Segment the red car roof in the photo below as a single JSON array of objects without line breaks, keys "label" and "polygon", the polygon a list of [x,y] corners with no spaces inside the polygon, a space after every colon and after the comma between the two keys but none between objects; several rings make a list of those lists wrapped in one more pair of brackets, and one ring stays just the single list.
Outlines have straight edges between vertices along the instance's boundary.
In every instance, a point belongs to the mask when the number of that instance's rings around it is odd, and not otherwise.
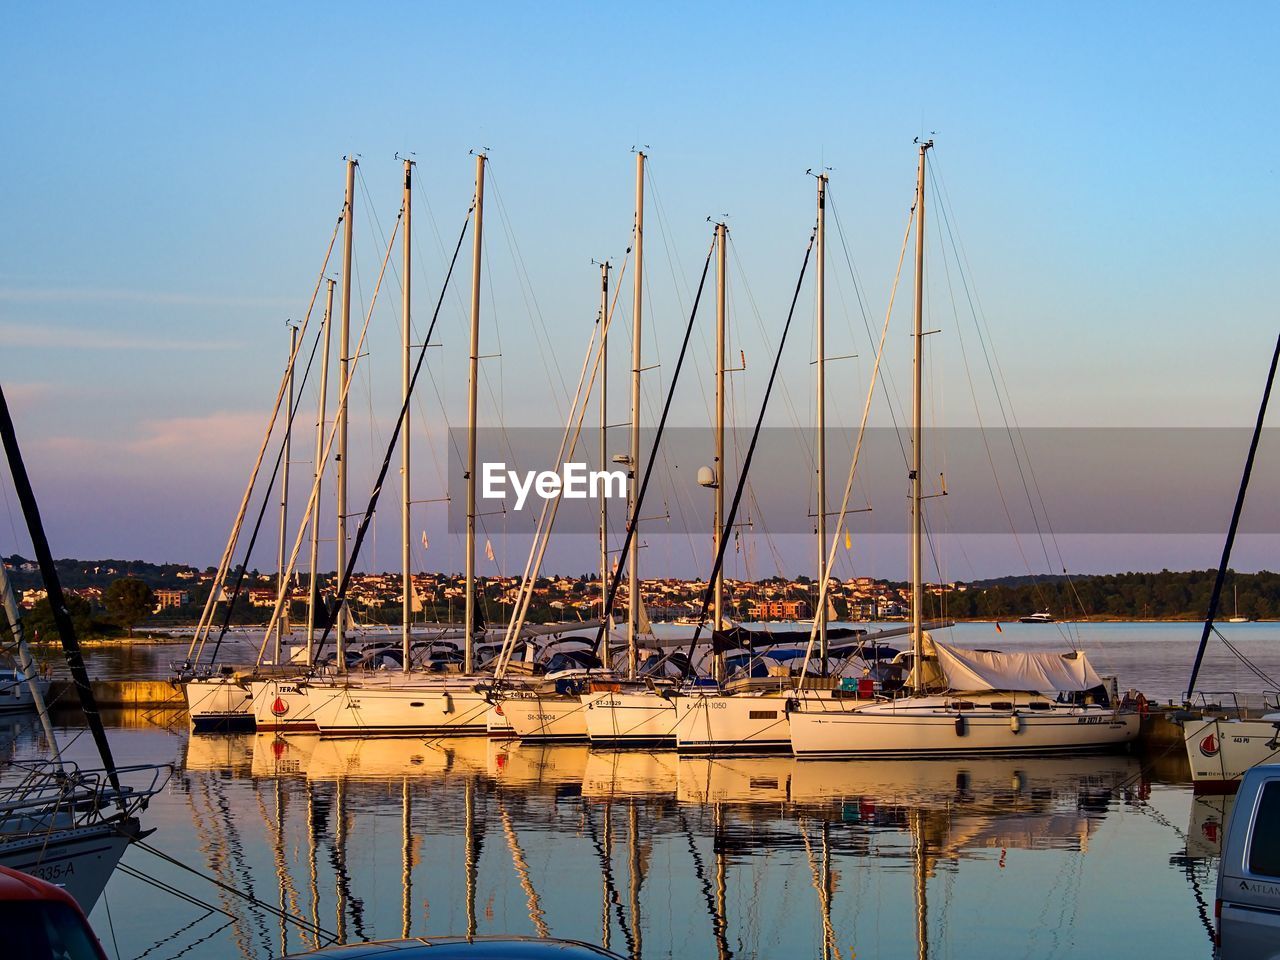
[{"label": "red car roof", "polygon": [[0,866],[0,901],[54,901],[68,904],[75,908],[78,913],[82,913],[76,901],[63,889],[24,873]]}]

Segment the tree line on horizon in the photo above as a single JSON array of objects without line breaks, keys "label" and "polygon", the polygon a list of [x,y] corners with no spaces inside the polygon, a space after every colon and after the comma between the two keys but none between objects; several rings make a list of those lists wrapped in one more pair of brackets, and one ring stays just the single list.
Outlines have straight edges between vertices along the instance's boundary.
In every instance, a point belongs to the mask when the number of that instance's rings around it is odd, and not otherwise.
[{"label": "tree line on horizon", "polygon": [[[961,591],[948,591],[939,612],[956,619],[980,619],[1011,620],[1039,611],[1047,611],[1060,619],[1114,618],[1203,620],[1207,613],[1217,573],[1216,569],[1190,571],[1130,572],[1121,574],[1039,578],[1029,583],[991,583]],[[1280,619],[1280,574],[1265,570],[1251,575],[1228,572],[1216,617],[1220,622],[1238,614],[1249,619]]]}]

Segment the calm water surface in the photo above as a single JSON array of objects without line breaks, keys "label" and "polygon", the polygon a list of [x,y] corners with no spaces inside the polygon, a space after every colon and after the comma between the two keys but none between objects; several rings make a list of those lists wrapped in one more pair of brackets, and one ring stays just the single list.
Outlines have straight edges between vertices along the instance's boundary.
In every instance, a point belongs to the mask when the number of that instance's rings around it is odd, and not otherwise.
[{"label": "calm water surface", "polygon": [[[622,956],[658,958],[1158,956],[1202,960],[1212,953],[1207,929],[1222,804],[1194,802],[1176,753],[1151,764],[1130,756],[952,761],[796,761],[790,758],[689,759],[667,752],[598,752],[581,745],[531,748],[473,738],[435,741],[261,735],[188,736],[183,717],[139,714],[111,720],[111,739],[120,761],[170,760],[179,770],[147,815],[151,844],[200,876],[134,847],[124,863],[188,893],[204,905],[182,901],[118,870],[91,919],[111,954],[122,958],[259,958],[307,948],[335,937],[352,940],[432,933],[546,933],[607,944]],[[13,728],[10,754],[27,758],[43,752],[32,723]],[[215,878],[287,914],[287,922],[220,889],[205,878]],[[79,738],[71,752],[87,756],[87,737]]]}]

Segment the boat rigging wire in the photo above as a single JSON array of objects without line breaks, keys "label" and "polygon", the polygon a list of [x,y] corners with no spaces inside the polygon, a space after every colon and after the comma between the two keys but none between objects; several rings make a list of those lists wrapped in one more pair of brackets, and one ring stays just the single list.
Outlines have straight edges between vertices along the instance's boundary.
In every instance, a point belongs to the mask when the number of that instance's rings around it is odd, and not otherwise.
[{"label": "boat rigging wire", "polygon": [[[1046,526],[1048,521],[1042,497],[1039,512],[1032,494],[1023,461],[1029,459],[1023,439],[1021,457],[1007,406],[1007,384],[1002,395],[990,353],[978,317],[968,276],[961,263],[960,249],[953,230],[948,208],[931,166],[929,174],[947,238],[950,242],[961,284],[972,317],[992,385],[993,392],[1014,457],[1014,461],[1048,571],[1052,573],[1056,567],[1050,558],[1040,515],[1044,513]],[[939,237],[944,270],[964,366],[982,439],[999,497],[1020,555],[1029,573],[1033,572],[1030,561],[1023,550],[1012,515],[1002,487],[978,401],[976,388],[964,344],[963,329],[957,308],[950,263],[945,245]],[[1041,605],[1047,608],[1047,597],[1037,582],[1032,581]],[[1076,642],[1069,629],[1060,626],[1059,630],[1075,648]]]},{"label": "boat rigging wire", "polygon": [[723,519],[716,556],[705,589],[697,624],[690,642],[688,655],[690,662],[699,639],[713,598],[715,581],[723,564],[724,555],[731,538],[725,533],[732,530],[744,492],[746,479],[749,475],[769,401],[777,376],[788,334],[790,330],[817,234],[816,225],[810,234],[786,319],[760,406],[752,436],[745,455],[731,505],[727,514]]},{"label": "boat rigging wire", "polygon": [[[826,190],[827,203],[832,213],[846,266],[852,278],[856,290],[869,345],[873,346],[877,341],[867,316],[856,271],[854,267],[833,192],[829,180]],[[894,403],[898,398],[890,370],[886,367],[882,384],[882,391],[903,459],[903,463],[907,464],[909,460],[904,433],[904,428],[900,426],[899,418],[906,419],[900,408],[901,404],[895,409]]]},{"label": "boat rigging wire", "polygon": [[[943,223],[954,254],[966,297],[1010,443],[1028,504],[1037,523],[1037,532],[1050,574],[1054,575],[1060,569],[1077,607],[1086,619],[1089,613],[1069,572],[1039,482],[1034,462],[1030,456],[1004,372],[999,360],[980,296],[969,279],[972,273],[967,254],[952,225],[955,218],[942,169],[936,160],[929,170]],[[1050,559],[1034,508],[1037,501],[1057,562],[1056,568]],[[1073,646],[1080,640],[1078,627]],[[1030,489],[1027,485],[1026,475],[1030,475]],[[1027,465],[1023,475],[1022,461]]]},{"label": "boat rigging wire", "polygon": [[[244,555],[238,568],[232,592],[227,601],[222,624],[211,654],[210,663],[216,662],[221,645],[228,631],[236,602],[240,595],[252,553],[263,524],[267,509],[272,503],[270,492],[275,486],[295,417],[302,400],[302,394],[308,380],[318,345],[325,332],[322,325],[315,337],[299,387],[295,395],[293,405],[289,412],[271,475]],[[281,571],[281,582],[276,585],[279,592],[287,592],[286,579]]]},{"label": "boat rigging wire", "polygon": [[187,652],[187,663],[200,658],[212,622],[216,599],[224,582],[253,492],[262,462],[267,450],[280,408],[288,388],[289,375],[292,371],[317,299],[339,231],[347,214],[345,199],[342,210],[335,223],[313,290],[307,310],[298,332],[298,347],[292,352],[284,375],[281,379],[270,417],[238,511],[235,518],[203,611]]},{"label": "boat rigging wire", "polygon": [[[636,531],[641,508],[652,474],[657,452],[670,411],[681,369],[683,364],[715,248],[715,240],[709,248],[672,377],[671,383],[656,430],[649,456],[645,461],[645,470],[640,487],[633,503],[619,557],[627,556]],[[619,562],[613,572],[603,607],[603,617],[595,638],[594,648],[599,650],[612,614],[613,605],[625,565]],[[628,602],[634,606],[639,602],[639,597],[629,597]],[[719,553],[723,554],[723,543]]]},{"label": "boat rigging wire", "polygon": [[1280,357],[1280,337],[1278,337],[1259,409],[1234,508],[1199,644],[1187,688],[1186,701],[1190,701],[1202,663],[1208,639],[1216,617],[1232,549],[1236,535],[1259,442]]},{"label": "boat rigging wire", "polygon": [[[209,882],[223,892],[240,899],[259,910],[284,922],[290,923],[314,937],[324,936],[328,943],[337,943],[340,939],[338,935],[318,925],[289,913],[261,900],[254,895],[206,873],[168,854],[143,839],[132,839],[132,845],[156,857],[164,862]],[[199,901],[187,893],[183,898],[227,916],[235,916],[226,911]],[[175,889],[175,896],[184,893]],[[126,865],[121,864],[119,869],[125,869]]]},{"label": "boat rigging wire", "polygon": [[530,278],[526,262],[510,221],[493,168],[493,163],[491,158],[487,164],[487,178],[492,188],[496,206],[516,272],[518,285],[527,312],[531,320],[536,319],[534,330],[540,358],[545,369],[554,369],[559,383],[559,394],[555,394],[555,386],[548,375],[548,384],[552,387],[553,399],[559,407],[560,401],[568,399],[567,384],[540,305]]},{"label": "boat rigging wire", "polygon": [[345,603],[346,595],[364,539],[373,516],[401,431],[408,417],[412,394],[424,364],[428,345],[434,332],[449,284],[475,208],[474,199],[465,218],[427,333],[419,349],[413,372],[377,478],[373,486],[367,507],[359,525],[345,569],[342,574],[332,611],[326,618],[323,631],[316,649],[316,657],[323,650],[333,626]]},{"label": "boat rigging wire", "polygon": [[[871,377],[840,509],[833,532],[825,568],[829,570],[834,561],[845,523],[870,411],[883,356],[897,291],[913,225],[917,223],[917,210],[914,203],[910,209],[903,241],[872,369]],[[815,616],[801,669],[800,684],[802,689],[812,657],[819,630],[819,619]],[[820,585],[815,609],[819,609],[827,602],[830,577],[825,577]]]},{"label": "boat rigging wire", "polygon": [[1257,678],[1269,685],[1274,689],[1280,689],[1280,682],[1269,675],[1240,652],[1214,624],[1212,631],[1233,655],[1239,660],[1241,664]]},{"label": "boat rigging wire", "polygon": [[15,429],[4,393],[0,387],[0,435],[17,497],[22,510],[47,594],[50,609],[76,690],[82,712],[106,771],[121,814],[127,812],[127,804],[81,651],[40,515],[38,506],[21,454]]},{"label": "boat rigging wire", "polygon": [[[394,241],[402,216],[402,211],[392,232],[373,294],[373,300],[362,324],[351,363],[350,374],[339,393],[334,420],[319,460],[326,463],[341,425],[341,413],[348,403],[352,385],[358,369],[368,331]],[[283,579],[291,577],[314,511],[318,509],[318,501],[322,472],[316,471],[297,535],[286,566]],[[285,594],[281,592],[278,596],[264,634],[264,640],[259,649],[256,666],[261,666],[267,645],[265,640],[280,619],[285,605]],[[330,622],[341,613],[341,606],[338,612],[330,617]]]},{"label": "boat rigging wire", "polygon": [[[613,301],[604,315],[599,315],[587,348],[576,391],[557,455],[557,462],[563,462],[575,450],[587,409],[590,404],[595,378],[601,367],[608,333],[623,287],[621,282],[631,256],[629,250],[615,281]],[[544,500],[531,544],[517,599],[513,606],[495,674],[498,680],[504,676],[517,639],[521,632],[561,499],[557,498]],[[607,623],[607,611],[601,614]],[[599,345],[595,342],[598,331]]]}]

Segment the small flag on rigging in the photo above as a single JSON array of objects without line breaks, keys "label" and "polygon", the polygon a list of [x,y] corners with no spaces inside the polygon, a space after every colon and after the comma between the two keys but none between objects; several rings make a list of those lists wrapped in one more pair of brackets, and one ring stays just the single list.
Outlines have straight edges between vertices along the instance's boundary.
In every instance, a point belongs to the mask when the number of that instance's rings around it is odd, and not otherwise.
[{"label": "small flag on rigging", "polygon": [[995,628],[998,633],[1003,633],[1002,628],[1000,623],[996,621],[995,626]]},{"label": "small flag on rigging", "polygon": [[845,547],[846,551],[850,551],[852,547],[852,544],[850,531],[846,530],[844,539]]},{"label": "small flag on rigging", "polygon": [[487,560],[491,562],[496,562],[494,552],[490,540],[486,537],[485,546],[485,555]]},{"label": "small flag on rigging", "polygon": [[422,546],[424,550],[429,549],[429,542],[427,532],[423,529],[421,538]]}]

